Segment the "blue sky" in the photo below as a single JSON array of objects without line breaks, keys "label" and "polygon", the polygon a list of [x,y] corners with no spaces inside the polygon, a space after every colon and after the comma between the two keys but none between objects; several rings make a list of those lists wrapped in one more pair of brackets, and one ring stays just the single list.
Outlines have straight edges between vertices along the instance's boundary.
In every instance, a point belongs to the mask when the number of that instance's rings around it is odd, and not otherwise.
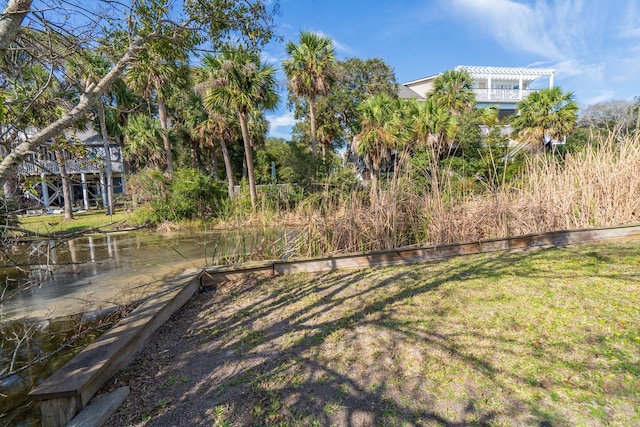
[{"label": "blue sky", "polygon": [[[300,31],[313,31],[330,37],[334,42],[338,59],[357,57],[363,59],[379,57],[394,68],[398,82],[406,82],[464,65],[549,67],[555,69],[555,85],[573,93],[581,106],[616,99],[633,100],[634,95],[640,95],[640,0],[343,0],[280,0],[281,15],[277,19],[277,32],[286,40],[298,41]],[[283,90],[281,103],[277,111],[266,114],[271,123],[270,136],[289,138],[293,117],[286,107],[286,91]],[[272,43],[264,52],[264,59],[278,66],[286,56],[284,43]],[[279,77],[286,86],[281,71]]]}]

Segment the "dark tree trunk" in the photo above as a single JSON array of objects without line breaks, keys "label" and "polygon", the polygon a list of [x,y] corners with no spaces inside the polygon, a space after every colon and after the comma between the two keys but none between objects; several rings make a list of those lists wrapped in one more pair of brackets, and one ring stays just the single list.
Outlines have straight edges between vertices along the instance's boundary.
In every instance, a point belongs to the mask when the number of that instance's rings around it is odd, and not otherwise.
[{"label": "dark tree trunk", "polygon": [[166,169],[169,173],[173,173],[173,167],[172,152],[170,144],[166,111],[166,106],[164,102],[160,97],[157,101],[158,109],[158,115],[163,132],[162,136],[166,159]]},{"label": "dark tree trunk", "polygon": [[104,107],[100,99],[97,104],[99,120],[102,136],[103,147],[105,151],[105,183],[107,195],[107,206],[105,206],[107,215],[112,215],[114,212],[114,203],[113,186],[112,171],[111,156],[107,131]]},{"label": "dark tree trunk", "polygon": [[71,189],[70,180],[66,170],[65,159],[61,147],[55,147],[55,154],[57,163],[58,163],[62,185],[64,204],[64,220],[74,220],[72,206]]},{"label": "dark tree trunk", "polygon": [[252,209],[254,213],[256,212],[257,196],[253,167],[252,149],[248,129],[246,115],[239,111],[239,117],[243,139],[244,146],[248,180],[249,180],[251,204],[252,204]]},{"label": "dark tree trunk", "polygon": [[228,192],[229,198],[234,198],[234,184],[232,168],[231,161],[226,143],[222,138],[220,142],[226,174],[228,182]]}]

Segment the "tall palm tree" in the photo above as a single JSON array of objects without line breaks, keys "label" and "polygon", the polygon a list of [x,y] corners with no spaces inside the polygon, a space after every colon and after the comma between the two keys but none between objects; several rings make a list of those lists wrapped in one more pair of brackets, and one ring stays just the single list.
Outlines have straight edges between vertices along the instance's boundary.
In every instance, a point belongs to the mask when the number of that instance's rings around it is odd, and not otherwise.
[{"label": "tall palm tree", "polygon": [[578,105],[571,92],[563,92],[560,86],[533,92],[518,104],[518,115],[514,117],[511,123],[521,138],[540,147],[550,145],[553,140],[561,140],[575,128],[577,117]]},{"label": "tall palm tree", "polygon": [[236,112],[240,125],[244,148],[252,207],[255,213],[257,196],[256,192],[252,150],[253,145],[248,125],[248,121],[253,110],[272,109],[276,107],[278,100],[278,96],[276,91],[275,68],[271,65],[261,63],[258,52],[231,47],[216,55],[204,55],[203,60],[203,66],[199,73],[199,79],[204,85],[203,104],[210,113],[221,107],[231,109]]},{"label": "tall palm tree", "polygon": [[228,186],[228,194],[229,198],[234,198],[234,181],[232,165],[228,147],[228,143],[239,139],[240,132],[237,119],[231,112],[222,108],[218,108],[206,113],[204,117],[199,117],[197,121],[191,124],[194,136],[203,142],[208,148],[213,148],[213,144],[216,142],[220,145]]},{"label": "tall palm tree", "polygon": [[158,117],[163,132],[162,137],[166,163],[166,169],[170,174],[173,170],[173,158],[169,134],[166,101],[173,86],[185,86],[187,79],[187,69],[185,65],[188,58],[186,52],[163,40],[151,42],[148,47],[139,53],[126,72],[125,80],[131,87],[149,101],[156,101]]},{"label": "tall palm tree", "polygon": [[444,110],[449,116],[446,132],[439,132],[437,151],[436,154],[440,155],[445,152],[450,150],[458,133],[460,117],[469,114],[473,109],[476,103],[476,97],[472,86],[474,81],[466,70],[448,70],[434,79],[433,87],[427,96],[427,100],[434,104],[428,108],[432,113],[443,114],[443,112],[436,110]]},{"label": "tall palm tree", "polygon": [[316,100],[318,96],[326,95],[329,91],[335,60],[335,51],[331,39],[311,32],[301,32],[299,45],[289,41],[285,47],[290,59],[283,61],[283,68],[289,82],[289,90],[295,96],[307,98],[309,105],[309,112],[311,131],[312,151],[313,157],[317,156],[316,123]]},{"label": "tall palm tree", "polygon": [[404,129],[403,117],[397,101],[385,94],[380,94],[367,99],[364,103],[359,106],[361,130],[354,138],[353,148],[356,153],[363,158],[367,167],[371,173],[371,182],[370,197],[372,206],[376,206],[378,197],[378,182],[382,164],[391,159],[391,150],[397,148],[402,139],[398,133]]},{"label": "tall palm tree", "polygon": [[418,103],[414,101],[413,106],[414,111],[413,116],[412,131],[417,142],[433,148],[434,156],[437,159],[446,146],[446,142],[450,140],[455,124],[452,116],[449,111],[440,106],[432,99],[427,99],[426,101]]}]

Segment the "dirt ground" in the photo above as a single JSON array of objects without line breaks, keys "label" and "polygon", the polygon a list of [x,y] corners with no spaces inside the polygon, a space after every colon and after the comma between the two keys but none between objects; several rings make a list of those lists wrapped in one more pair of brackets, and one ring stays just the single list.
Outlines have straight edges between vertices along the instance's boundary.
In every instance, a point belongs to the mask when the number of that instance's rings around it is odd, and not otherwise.
[{"label": "dirt ground", "polygon": [[[275,425],[336,425],[363,426],[372,425],[388,403],[383,399],[362,398],[345,400],[348,390],[355,386],[349,378],[343,377],[309,358],[310,352],[324,341],[329,331],[322,329],[323,320],[310,315],[304,326],[293,320],[299,316],[306,317],[304,312],[290,312],[284,298],[277,298],[277,292],[266,295],[258,289],[264,280],[253,276],[245,280],[226,283],[199,293],[155,333],[133,364],[121,372],[108,383],[103,392],[129,384],[131,392],[124,404],[106,425],[110,426]],[[257,301],[246,297],[257,293],[265,298]]]}]

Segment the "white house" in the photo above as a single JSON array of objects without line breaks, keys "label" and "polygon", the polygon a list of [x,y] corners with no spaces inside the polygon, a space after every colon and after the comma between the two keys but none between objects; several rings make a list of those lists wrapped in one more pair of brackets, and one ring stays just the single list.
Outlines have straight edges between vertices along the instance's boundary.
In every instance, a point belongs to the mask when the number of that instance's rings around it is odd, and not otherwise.
[{"label": "white house", "polygon": [[[72,204],[78,202],[84,210],[100,202],[106,205],[105,150],[101,137],[94,129],[83,131],[73,132],[65,132],[67,138],[72,139],[84,147],[84,154],[80,156],[63,151],[66,169],[72,180]],[[54,153],[47,144],[36,149],[34,153],[28,156],[18,168],[17,173],[25,179],[36,184],[34,188],[38,194],[26,193],[25,195],[36,202],[43,208],[47,209],[54,206],[63,206],[62,188],[59,167]],[[114,194],[124,193],[124,182],[125,166],[122,155],[121,146],[112,142],[109,146],[109,153],[112,169],[112,181]]]},{"label": "white house", "polygon": [[[515,113],[517,103],[528,96],[531,92],[546,86],[552,89],[554,82],[554,69],[540,68],[528,68],[477,66],[456,66],[455,71],[463,70],[467,71],[473,79],[473,89],[476,94],[477,106],[482,107],[494,106],[498,108],[500,117],[504,117]],[[413,98],[424,99],[432,88],[434,80],[442,73],[400,84],[399,93],[400,98]]]}]

